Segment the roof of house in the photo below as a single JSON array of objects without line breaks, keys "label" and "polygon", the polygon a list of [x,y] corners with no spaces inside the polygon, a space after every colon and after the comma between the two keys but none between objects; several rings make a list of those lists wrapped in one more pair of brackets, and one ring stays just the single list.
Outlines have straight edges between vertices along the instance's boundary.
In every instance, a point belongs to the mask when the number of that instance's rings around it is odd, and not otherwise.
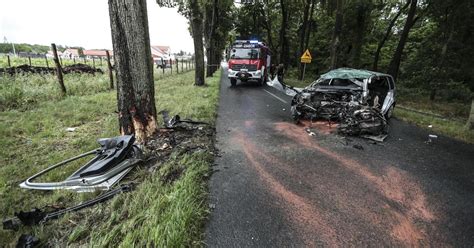
[{"label": "roof of house", "polygon": [[62,53],[67,53],[77,56],[79,56],[79,51],[80,50],[76,49],[69,48],[67,49]]},{"label": "roof of house", "polygon": [[151,46],[151,50],[153,58],[154,57],[162,57],[166,56],[170,54],[171,50],[169,46],[162,46],[154,45],[156,46]]},{"label": "roof of house", "polygon": [[[52,55],[53,55],[53,51],[51,50],[50,50],[46,53]],[[62,53],[61,51],[57,51],[58,56],[63,54]]]},{"label": "roof of house", "polygon": [[[108,50],[104,50],[95,49],[91,50],[83,50],[83,54],[86,56],[106,56],[106,51]],[[110,56],[111,55],[113,54],[112,51],[109,51]]]}]

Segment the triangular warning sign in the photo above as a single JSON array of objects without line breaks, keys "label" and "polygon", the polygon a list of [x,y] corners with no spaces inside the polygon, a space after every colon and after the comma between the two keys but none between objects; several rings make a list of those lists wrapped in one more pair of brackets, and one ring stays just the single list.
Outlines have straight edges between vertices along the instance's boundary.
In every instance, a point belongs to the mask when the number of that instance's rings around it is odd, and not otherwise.
[{"label": "triangular warning sign", "polygon": [[311,60],[312,59],[309,49],[306,49],[306,50],[301,57],[301,59],[307,59]]}]

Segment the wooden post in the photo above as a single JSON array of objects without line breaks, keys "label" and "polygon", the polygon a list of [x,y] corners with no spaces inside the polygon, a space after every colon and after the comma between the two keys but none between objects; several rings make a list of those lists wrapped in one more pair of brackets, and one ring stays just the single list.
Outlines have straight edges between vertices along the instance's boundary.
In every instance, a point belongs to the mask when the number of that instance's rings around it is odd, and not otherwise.
[{"label": "wooden post", "polygon": [[93,66],[95,69],[95,61],[94,57],[92,57]]},{"label": "wooden post", "polygon": [[87,64],[85,55],[83,58],[84,62],[84,64]]},{"label": "wooden post", "polygon": [[99,59],[100,63],[100,66],[102,66],[102,57],[100,55]]},{"label": "wooden post", "polygon": [[28,55],[29,66],[32,66],[31,61],[31,57],[29,56]]},{"label": "wooden post", "polygon": [[113,71],[112,66],[110,60],[110,55],[108,50],[106,51],[107,63],[109,73],[110,87],[112,89],[114,89],[113,75]]},{"label": "wooden post", "polygon": [[47,68],[49,68],[49,65],[48,60],[46,54],[45,56],[45,60]]},{"label": "wooden post", "polygon": [[165,67],[164,60],[165,59],[161,58],[161,63],[163,75],[165,74]]},{"label": "wooden post", "polygon": [[63,95],[67,94],[66,93],[66,89],[64,84],[62,70],[60,61],[58,57],[56,46],[53,42],[51,45],[53,51],[54,57],[54,61],[56,65],[56,69],[59,85],[60,83],[61,90]]},{"label": "wooden post", "polygon": [[170,58],[169,60],[170,64],[170,69],[172,75],[172,67],[173,69],[172,63],[172,59]]},{"label": "wooden post", "polygon": [[76,62],[75,61],[75,57],[73,57],[73,61],[74,65]]},{"label": "wooden post", "polygon": [[60,61],[60,65],[63,65],[62,57],[59,57]]},{"label": "wooden post", "polygon": [[11,67],[11,64],[10,57],[11,56],[7,55],[7,61],[8,67]]},{"label": "wooden post", "polygon": [[176,59],[176,65],[177,75],[179,72],[179,59]]}]

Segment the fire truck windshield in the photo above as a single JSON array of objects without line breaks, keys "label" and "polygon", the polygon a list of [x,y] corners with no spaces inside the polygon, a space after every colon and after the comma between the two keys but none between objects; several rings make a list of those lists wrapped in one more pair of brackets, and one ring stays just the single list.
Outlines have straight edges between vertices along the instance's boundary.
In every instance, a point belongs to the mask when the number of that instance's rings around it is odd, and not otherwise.
[{"label": "fire truck windshield", "polygon": [[231,59],[259,59],[259,49],[232,49],[231,55]]}]

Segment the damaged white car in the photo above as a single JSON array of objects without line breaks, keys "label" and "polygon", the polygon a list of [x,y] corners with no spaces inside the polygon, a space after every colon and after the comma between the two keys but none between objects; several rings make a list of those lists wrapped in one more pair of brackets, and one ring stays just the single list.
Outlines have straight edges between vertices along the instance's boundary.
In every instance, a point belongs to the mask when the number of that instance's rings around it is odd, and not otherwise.
[{"label": "damaged white car", "polygon": [[294,91],[291,106],[291,110],[292,116],[295,121],[302,119],[325,119],[329,121],[336,121],[340,122],[338,129],[341,133],[352,135],[361,135],[365,134],[376,135],[380,135],[386,133],[387,125],[387,119],[391,117],[396,103],[395,98],[395,85],[393,77],[387,74],[372,71],[344,68],[341,68],[324,73],[320,78],[310,85],[302,89],[298,89],[282,84],[287,95],[290,89]]}]

